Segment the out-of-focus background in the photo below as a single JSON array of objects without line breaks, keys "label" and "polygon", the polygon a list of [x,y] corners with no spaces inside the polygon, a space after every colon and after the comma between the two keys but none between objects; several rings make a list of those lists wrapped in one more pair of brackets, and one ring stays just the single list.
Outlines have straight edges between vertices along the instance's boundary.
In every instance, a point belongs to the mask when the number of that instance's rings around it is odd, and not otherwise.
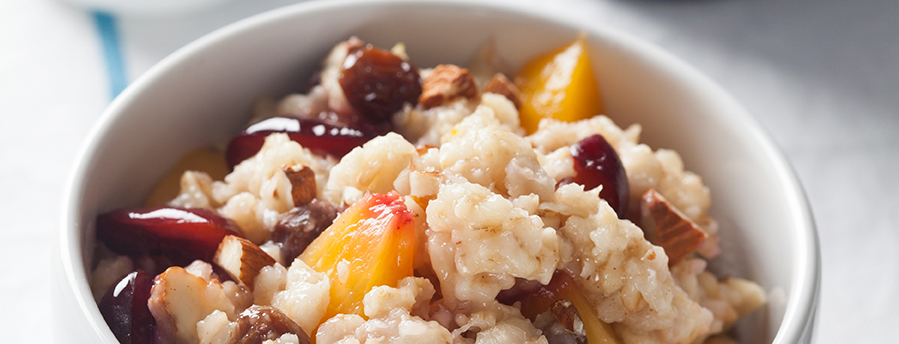
[{"label": "out-of-focus background", "polygon": [[[899,2],[887,0],[528,0],[501,0],[569,15],[575,20],[603,22],[660,45],[710,76],[738,99],[762,123],[792,163],[807,191],[819,230],[823,262],[823,281],[815,337],[817,343],[894,343],[899,307],[899,196]],[[81,144],[113,95],[165,56],[198,37],[247,16],[297,2],[286,0],[236,0],[187,12],[106,14],[56,0],[0,0],[0,241],[0,330],[6,342],[24,342],[46,337],[50,311],[50,263],[65,184]]]}]

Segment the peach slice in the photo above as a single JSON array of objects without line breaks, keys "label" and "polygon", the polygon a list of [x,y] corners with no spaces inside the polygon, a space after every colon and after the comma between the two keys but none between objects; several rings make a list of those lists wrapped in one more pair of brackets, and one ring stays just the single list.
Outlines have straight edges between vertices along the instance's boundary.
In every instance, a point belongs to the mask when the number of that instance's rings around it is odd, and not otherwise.
[{"label": "peach slice", "polygon": [[602,112],[602,103],[597,82],[590,64],[585,36],[581,35],[571,44],[538,57],[524,65],[515,78],[515,83],[520,91],[522,103],[520,110],[521,124],[529,134],[536,130],[541,119],[550,118],[571,122],[592,117]]},{"label": "peach slice", "polygon": [[622,343],[617,338],[611,325],[604,322],[599,319],[595,310],[573,279],[567,272],[557,270],[549,284],[540,287],[535,291],[527,294],[521,300],[521,313],[532,320],[539,314],[548,311],[558,300],[568,300],[575,307],[584,327],[586,334],[587,342],[591,344],[617,344]]},{"label": "peach slice", "polygon": [[401,196],[394,192],[386,194],[368,194],[345,211],[317,238],[309,245],[299,258],[316,271],[327,274],[331,280],[330,303],[323,319],[328,319],[337,314],[356,314],[364,317],[362,303],[364,295],[374,287],[384,285],[396,287],[400,279],[413,275],[413,260],[415,241],[415,234],[413,214],[406,207]]}]

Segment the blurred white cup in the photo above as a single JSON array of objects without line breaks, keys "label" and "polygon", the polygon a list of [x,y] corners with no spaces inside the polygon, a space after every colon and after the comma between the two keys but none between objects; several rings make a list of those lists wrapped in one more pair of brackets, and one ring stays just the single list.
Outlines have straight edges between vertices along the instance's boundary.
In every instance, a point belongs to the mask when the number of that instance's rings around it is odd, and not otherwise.
[{"label": "blurred white cup", "polygon": [[232,0],[61,0],[61,1],[85,7],[94,10],[105,11],[118,14],[144,15],[165,14],[170,14],[184,12],[210,7],[215,5],[227,2]]}]

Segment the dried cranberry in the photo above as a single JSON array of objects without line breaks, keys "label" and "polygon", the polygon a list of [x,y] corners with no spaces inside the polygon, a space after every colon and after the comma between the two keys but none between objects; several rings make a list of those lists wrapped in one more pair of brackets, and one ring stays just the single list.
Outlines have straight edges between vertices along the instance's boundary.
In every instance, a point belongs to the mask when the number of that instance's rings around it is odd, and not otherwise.
[{"label": "dried cranberry", "polygon": [[571,146],[571,154],[574,159],[574,168],[576,175],[572,178],[573,182],[584,185],[585,190],[589,190],[601,185],[600,197],[608,202],[617,213],[619,218],[623,218],[626,214],[628,204],[629,188],[626,174],[622,163],[617,153],[602,136],[597,134],[584,139]]}]

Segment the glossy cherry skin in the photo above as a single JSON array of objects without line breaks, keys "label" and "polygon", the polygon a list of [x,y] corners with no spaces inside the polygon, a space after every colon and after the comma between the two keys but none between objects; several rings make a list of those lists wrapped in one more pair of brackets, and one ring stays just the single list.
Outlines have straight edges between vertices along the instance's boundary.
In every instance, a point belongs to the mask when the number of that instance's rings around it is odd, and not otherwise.
[{"label": "glossy cherry skin", "polygon": [[584,185],[585,190],[589,190],[601,185],[600,197],[608,202],[611,207],[615,210],[619,218],[623,218],[626,214],[629,194],[629,185],[624,167],[617,153],[601,135],[597,134],[586,138],[571,146],[570,151],[574,159],[574,168],[576,175],[572,178],[573,182]]},{"label": "glossy cherry skin", "polygon": [[294,141],[320,155],[330,155],[340,158],[354,148],[360,146],[378,134],[349,127],[326,123],[316,119],[306,119],[286,117],[273,117],[254,124],[232,139],[226,151],[227,164],[232,168],[244,160],[253,156],[261,149],[267,136],[273,133],[286,133]]},{"label": "glossy cherry skin", "polygon": [[163,255],[175,265],[185,266],[195,260],[211,261],[222,239],[228,235],[243,236],[237,225],[212,211],[198,208],[188,209],[162,206],[147,208],[121,209],[102,214],[97,217],[97,238],[115,253],[134,257]]},{"label": "glossy cherry skin", "polygon": [[149,272],[138,270],[130,273],[111,286],[99,302],[98,307],[106,322],[120,343],[127,344],[148,344],[153,343],[154,335],[155,320],[148,307],[148,301],[154,278]]}]

